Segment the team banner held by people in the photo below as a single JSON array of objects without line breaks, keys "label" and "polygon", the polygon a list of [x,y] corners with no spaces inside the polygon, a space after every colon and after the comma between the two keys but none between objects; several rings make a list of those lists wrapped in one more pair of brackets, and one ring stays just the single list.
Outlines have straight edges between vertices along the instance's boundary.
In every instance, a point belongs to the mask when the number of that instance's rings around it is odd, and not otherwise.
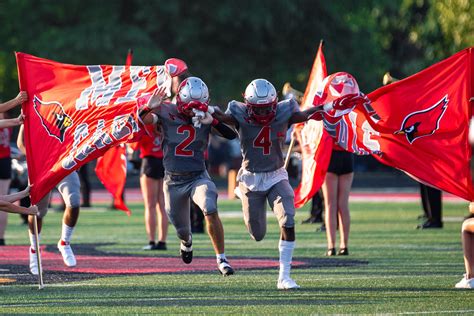
[{"label": "team banner held by people", "polygon": [[[121,145],[113,147],[106,151],[103,156],[99,157],[96,164],[95,171],[98,178],[104,186],[113,196],[113,207],[117,209],[122,210],[130,214],[130,210],[126,205],[123,199],[123,194],[126,181],[127,169],[126,146],[122,144]],[[133,58],[133,51],[130,49],[127,54],[125,66],[131,66]]]},{"label": "team banner held by people", "polygon": [[29,98],[22,108],[25,118],[25,143],[27,154],[28,171],[31,187],[31,200],[34,205],[64,177],[84,164],[102,155],[110,148],[131,139],[141,128],[138,116],[137,98],[143,95],[152,93],[159,86],[164,86],[169,90],[171,86],[171,76],[178,71],[182,61],[166,66],[124,66],[94,65],[84,66],[65,64],[22,53],[16,53],[18,71],[21,90],[27,91]]},{"label": "team banner held by people", "polygon": [[347,150],[359,154],[371,154],[382,163],[399,169],[421,182],[453,194],[472,202],[474,198],[470,168],[471,149],[468,143],[469,122],[471,115],[470,99],[473,95],[473,86],[474,80],[472,72],[474,64],[473,48],[468,48],[412,76],[376,90],[368,95],[371,103],[358,108],[343,117],[339,124],[330,128],[334,128],[339,144]]},{"label": "team banner held by people", "polygon": [[[322,121],[310,120],[305,123],[296,124],[294,128],[294,132],[300,145],[302,158],[302,171],[301,182],[295,190],[295,207],[298,208],[303,206],[307,201],[311,199],[320,188],[324,180],[331,156],[332,143],[332,139],[324,129]],[[301,110],[305,110],[313,106],[313,98],[316,93],[318,87],[327,75],[326,64],[322,49],[323,43],[321,40],[313,65],[308,82],[301,104]]]}]

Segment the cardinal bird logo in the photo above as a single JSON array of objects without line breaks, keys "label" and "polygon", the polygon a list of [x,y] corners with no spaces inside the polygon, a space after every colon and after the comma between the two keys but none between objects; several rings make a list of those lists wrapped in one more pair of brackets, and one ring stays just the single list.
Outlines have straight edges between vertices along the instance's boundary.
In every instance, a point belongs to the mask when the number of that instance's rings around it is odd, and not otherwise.
[{"label": "cardinal bird logo", "polygon": [[427,136],[433,135],[435,131],[439,129],[439,124],[441,119],[446,111],[448,102],[448,95],[445,95],[442,99],[432,106],[427,109],[414,112],[407,115],[404,119],[402,123],[401,127],[399,131],[395,132],[395,134],[404,134],[411,145],[416,139]]},{"label": "cardinal bird logo", "polygon": [[43,126],[46,130],[50,136],[54,137],[62,143],[64,140],[64,135],[66,130],[72,126],[73,122],[71,118],[65,112],[63,107],[60,103],[55,101],[51,102],[44,102],[35,96],[33,100],[35,110],[40,119]]}]

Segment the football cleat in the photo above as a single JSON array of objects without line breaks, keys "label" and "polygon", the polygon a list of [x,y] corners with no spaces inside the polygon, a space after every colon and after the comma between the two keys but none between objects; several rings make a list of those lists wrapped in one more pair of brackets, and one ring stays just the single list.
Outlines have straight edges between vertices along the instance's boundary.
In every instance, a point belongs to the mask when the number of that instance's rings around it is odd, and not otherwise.
[{"label": "football cleat", "polygon": [[288,277],[288,278],[283,279],[279,279],[277,284],[277,288],[280,290],[284,290],[299,289],[300,287],[294,280]]},{"label": "football cleat", "polygon": [[230,265],[226,259],[218,259],[217,263],[218,265],[218,269],[219,271],[224,277],[229,276],[234,274],[234,270],[233,269]]},{"label": "football cleat", "polygon": [[38,264],[36,253],[33,248],[30,248],[29,251],[29,263],[30,273],[34,275],[39,275]]},{"label": "football cleat", "polygon": [[154,250],[155,246],[155,242],[151,241],[150,241],[148,245],[145,246],[141,249],[147,251]]},{"label": "football cleat", "polygon": [[69,243],[64,242],[60,240],[57,245],[58,249],[62,255],[64,264],[69,267],[73,267],[76,266],[76,259]]},{"label": "football cleat", "polygon": [[474,278],[468,279],[466,274],[465,273],[463,277],[455,286],[455,288],[462,289],[474,289]]},{"label": "football cleat", "polygon": [[180,244],[180,254],[183,262],[187,264],[189,264],[192,262],[193,256],[192,244],[189,244],[189,246],[186,246],[182,241]]}]

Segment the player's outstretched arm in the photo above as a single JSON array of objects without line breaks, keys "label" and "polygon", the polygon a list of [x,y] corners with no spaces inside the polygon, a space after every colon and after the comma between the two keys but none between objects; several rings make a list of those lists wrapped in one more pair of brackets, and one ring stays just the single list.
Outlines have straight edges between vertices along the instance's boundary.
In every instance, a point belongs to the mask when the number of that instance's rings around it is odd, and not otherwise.
[{"label": "player's outstretched arm", "polygon": [[216,107],[208,107],[210,108],[214,108],[211,111],[212,116],[220,122],[224,123],[225,124],[236,126],[238,124],[234,117],[232,115],[226,114],[221,111],[219,107],[215,106]]},{"label": "player's outstretched arm", "polygon": [[235,139],[237,136],[237,134],[234,129],[227,125],[215,119],[214,120],[212,124],[213,128],[217,131],[219,136],[223,137],[230,140]]},{"label": "player's outstretched arm", "polygon": [[20,93],[15,98],[4,103],[0,103],[0,112],[5,112],[9,110],[18,105],[20,105],[28,100],[28,96],[26,91],[20,91]]},{"label": "player's outstretched arm", "polygon": [[[349,112],[357,106],[358,106],[371,101],[365,95],[353,94],[349,94],[328,103],[318,106],[312,107],[304,111],[294,113],[290,120],[290,124],[303,122],[310,119],[321,120],[323,119],[323,114],[327,114],[330,116],[341,116]],[[339,115],[335,114],[339,113]]]},{"label": "player's outstretched arm", "polygon": [[163,102],[166,97],[166,91],[165,87],[161,87],[154,91],[152,96],[147,99],[141,99],[137,100],[139,107],[139,115],[142,120],[144,124],[155,124],[158,120],[158,116],[151,111],[158,108]]}]

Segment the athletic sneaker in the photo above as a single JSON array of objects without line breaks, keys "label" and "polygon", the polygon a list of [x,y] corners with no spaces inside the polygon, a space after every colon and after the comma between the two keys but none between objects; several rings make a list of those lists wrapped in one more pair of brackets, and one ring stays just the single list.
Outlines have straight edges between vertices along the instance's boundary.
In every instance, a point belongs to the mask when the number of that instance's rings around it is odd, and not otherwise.
[{"label": "athletic sneaker", "polygon": [[284,279],[279,279],[277,284],[277,288],[280,290],[297,289],[301,287],[292,279],[290,278],[286,278]]},{"label": "athletic sneaker", "polygon": [[29,253],[29,263],[30,273],[34,275],[38,275],[39,274],[38,265],[36,254],[36,253],[33,248],[30,248]]},{"label": "athletic sneaker", "polygon": [[218,269],[219,271],[224,277],[229,276],[234,274],[234,270],[233,269],[230,265],[226,259],[218,259],[217,264],[218,262]]},{"label": "athletic sneaker", "polygon": [[57,245],[58,249],[62,255],[64,264],[69,267],[73,267],[76,266],[76,259],[69,243],[63,242],[65,241],[60,240]]},{"label": "athletic sneaker", "polygon": [[187,264],[189,264],[192,262],[193,256],[192,244],[189,244],[189,246],[186,246],[182,241],[180,244],[180,254],[183,262]]},{"label": "athletic sneaker", "polygon": [[462,289],[474,289],[474,278],[468,279],[466,274],[465,273],[463,277],[455,286],[455,288]]},{"label": "athletic sneaker", "polygon": [[154,241],[150,241],[148,245],[144,246],[142,249],[147,251],[154,250],[155,244],[155,242]]},{"label": "athletic sneaker", "polygon": [[166,242],[164,242],[158,241],[160,242],[156,243],[153,249],[154,250],[167,250]]}]

